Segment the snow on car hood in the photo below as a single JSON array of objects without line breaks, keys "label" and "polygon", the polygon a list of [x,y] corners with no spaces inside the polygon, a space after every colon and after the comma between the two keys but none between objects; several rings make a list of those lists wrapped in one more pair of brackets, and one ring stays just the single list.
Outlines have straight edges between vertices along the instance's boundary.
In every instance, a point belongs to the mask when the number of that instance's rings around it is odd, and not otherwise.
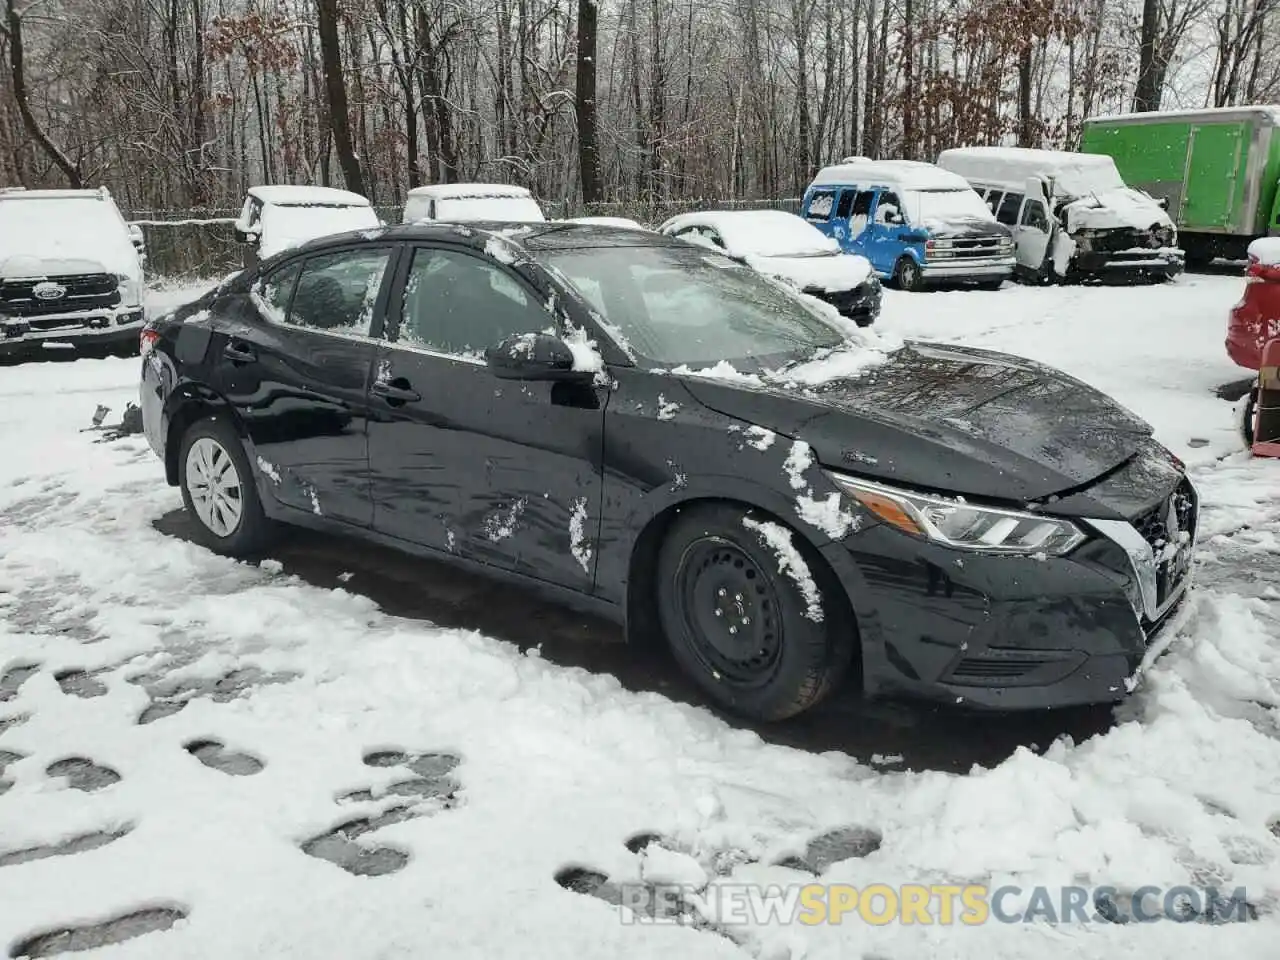
[{"label": "snow on car hood", "polygon": [[1094,193],[1068,202],[1063,207],[1068,232],[1073,233],[1083,229],[1104,229],[1131,228],[1145,231],[1155,226],[1173,227],[1173,222],[1166,212],[1148,195],[1128,187],[1123,187]]},{"label": "snow on car hood", "polygon": [[1268,266],[1280,265],[1280,237],[1263,237],[1250,242],[1247,251],[1248,256],[1258,261],[1261,265]]},{"label": "snow on car hood", "polygon": [[282,251],[325,236],[349,231],[379,227],[381,223],[374,209],[368,206],[343,206],[323,205],[285,206],[268,204],[263,207],[259,255],[264,259]]},{"label": "snow on car hood", "polygon": [[742,258],[746,264],[758,272],[783,280],[802,290],[815,290],[823,292],[837,292],[853,289],[868,279],[872,272],[870,262],[862,256],[849,254],[810,256],[766,256],[748,255]]},{"label": "snow on car hood", "polygon": [[1150,443],[1151,427],[1106,395],[1057,370],[1024,359],[983,350],[911,342],[856,378],[832,380],[813,390],[773,389],[766,383],[746,383],[691,377],[684,381],[698,401],[722,413],[808,443],[824,465],[892,483],[962,495],[1023,502],[1038,500],[1085,485],[1128,461]]},{"label": "snow on car hood", "polygon": [[[0,217],[0,278],[8,279],[98,273],[141,279],[141,263],[122,222],[113,212],[109,219],[104,210],[87,209],[93,217],[82,222],[65,216],[50,216],[51,203],[44,201],[25,201],[22,211],[6,209]],[[101,201],[77,201],[86,206]]]}]

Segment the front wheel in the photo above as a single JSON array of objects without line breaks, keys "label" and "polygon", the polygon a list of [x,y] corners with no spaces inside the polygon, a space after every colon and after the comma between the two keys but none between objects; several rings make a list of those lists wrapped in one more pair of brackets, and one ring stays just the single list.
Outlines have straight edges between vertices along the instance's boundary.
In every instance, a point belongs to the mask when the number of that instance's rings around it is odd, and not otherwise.
[{"label": "front wheel", "polygon": [[255,557],[269,540],[270,524],[263,511],[251,470],[238,435],[226,419],[214,416],[196,422],[184,433],[179,456],[179,484],[186,509],[195,519],[199,541],[217,553],[244,558]]},{"label": "front wheel", "polygon": [[804,546],[792,530],[745,507],[719,503],[685,510],[669,531],[658,557],[656,593],[663,630],[677,662],[708,695],[728,710],[756,719],[775,721],[791,717],[814,705],[836,686],[850,663],[856,639],[838,588],[821,558]]},{"label": "front wheel", "polygon": [[919,291],[923,286],[923,271],[919,264],[912,258],[904,255],[897,263],[894,273],[894,278],[899,289],[906,291]]}]

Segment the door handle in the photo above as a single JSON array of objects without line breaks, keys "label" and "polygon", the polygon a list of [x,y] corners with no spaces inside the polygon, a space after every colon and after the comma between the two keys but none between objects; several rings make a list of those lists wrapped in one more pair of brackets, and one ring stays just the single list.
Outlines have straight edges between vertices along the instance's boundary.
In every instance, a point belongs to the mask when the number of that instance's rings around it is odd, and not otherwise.
[{"label": "door handle", "polygon": [[391,380],[375,380],[371,388],[371,393],[381,398],[390,406],[400,406],[409,402],[416,402],[422,399],[421,394],[414,390],[407,379],[403,377],[398,377]]},{"label": "door handle", "polygon": [[234,362],[246,363],[257,361],[257,352],[250,344],[236,340],[231,340],[226,345],[223,352],[224,357]]}]

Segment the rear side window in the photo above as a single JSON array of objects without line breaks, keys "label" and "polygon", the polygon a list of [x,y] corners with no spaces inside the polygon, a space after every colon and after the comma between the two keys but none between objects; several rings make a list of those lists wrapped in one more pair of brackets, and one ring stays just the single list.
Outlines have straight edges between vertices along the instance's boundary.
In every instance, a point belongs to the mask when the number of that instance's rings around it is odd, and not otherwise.
[{"label": "rear side window", "polygon": [[840,196],[836,216],[840,219],[846,219],[851,216],[854,197],[854,190],[844,190]]},{"label": "rear side window", "polygon": [[287,322],[289,303],[302,267],[302,261],[295,261],[260,279],[253,289],[253,298],[256,305],[265,318],[273,322],[282,324]]},{"label": "rear side window", "polygon": [[290,325],[335,333],[370,337],[375,305],[390,256],[389,248],[362,248],[314,257],[305,261],[290,306],[288,321]]},{"label": "rear side window", "polygon": [[864,217],[869,216],[875,194],[870,191],[861,191],[856,194],[853,204],[851,215]]},{"label": "rear side window", "polygon": [[1010,192],[1004,195],[1001,202],[995,211],[996,218],[1000,223],[1011,226],[1016,225],[1019,211],[1023,200],[1023,194]]},{"label": "rear side window", "polygon": [[811,195],[806,212],[806,219],[816,222],[825,222],[829,220],[835,207],[835,190],[818,190]]}]

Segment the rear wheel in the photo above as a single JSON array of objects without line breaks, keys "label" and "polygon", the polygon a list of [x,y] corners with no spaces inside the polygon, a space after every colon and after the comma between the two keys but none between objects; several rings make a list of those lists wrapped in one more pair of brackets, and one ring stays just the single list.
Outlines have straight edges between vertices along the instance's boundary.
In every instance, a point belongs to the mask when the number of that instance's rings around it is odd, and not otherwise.
[{"label": "rear wheel", "polygon": [[894,278],[899,289],[906,291],[917,291],[923,287],[923,272],[919,264],[912,257],[904,256],[898,262],[895,268]]},{"label": "rear wheel", "polygon": [[[854,631],[829,569],[790,530],[740,505],[718,504],[686,509],[668,532],[658,556],[656,594],[662,626],[677,662],[710,697],[729,710],[757,719],[782,720],[813,706],[837,684],[848,667],[854,647]],[[771,542],[765,543],[761,529],[746,524],[759,520],[774,538],[789,537],[804,568],[799,570]]]},{"label": "rear wheel", "polygon": [[1255,437],[1255,423],[1258,395],[1258,388],[1254,387],[1238,402],[1237,411],[1237,429],[1246,448],[1252,448]]},{"label": "rear wheel", "polygon": [[253,557],[268,543],[271,530],[259,499],[251,470],[237,433],[225,419],[215,416],[195,422],[184,434],[179,455],[179,484],[187,511],[195,518],[199,541],[216,552],[237,557]]}]

